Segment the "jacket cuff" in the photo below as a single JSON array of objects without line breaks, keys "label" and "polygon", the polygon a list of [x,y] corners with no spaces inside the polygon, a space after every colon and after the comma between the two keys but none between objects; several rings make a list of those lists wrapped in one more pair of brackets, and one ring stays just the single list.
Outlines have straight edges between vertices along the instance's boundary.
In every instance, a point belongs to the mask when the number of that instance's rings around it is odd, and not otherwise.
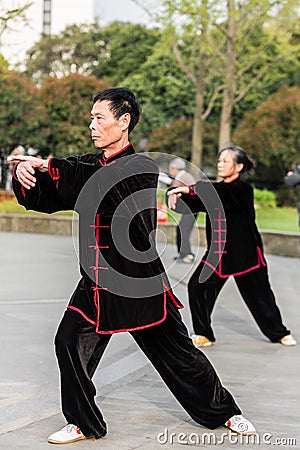
[{"label": "jacket cuff", "polygon": [[13,177],[18,183],[19,181],[17,177],[16,172],[17,166],[21,163],[19,162],[21,161],[17,162],[14,166],[12,174]]},{"label": "jacket cuff", "polygon": [[196,188],[196,184],[189,186],[189,194],[193,196],[197,195]]},{"label": "jacket cuff", "polygon": [[49,159],[48,164],[48,172],[50,176],[53,181],[59,181],[59,180],[61,176],[61,167],[62,163],[61,160],[52,157],[52,158]]}]

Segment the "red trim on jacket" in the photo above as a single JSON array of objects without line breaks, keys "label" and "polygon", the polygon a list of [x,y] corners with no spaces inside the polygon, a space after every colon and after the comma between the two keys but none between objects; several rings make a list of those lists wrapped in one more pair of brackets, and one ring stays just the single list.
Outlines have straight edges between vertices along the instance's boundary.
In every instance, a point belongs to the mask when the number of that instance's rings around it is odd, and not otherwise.
[{"label": "red trim on jacket", "polygon": [[22,184],[20,188],[21,190],[21,192],[24,198],[26,198],[26,190]]},{"label": "red trim on jacket", "polygon": [[172,301],[178,309],[182,309],[185,307],[180,303],[179,303],[174,295],[170,289],[163,283],[164,290],[166,291]]},{"label": "red trim on jacket", "polygon": [[[99,287],[100,279],[99,270],[108,270],[108,268],[102,267],[99,264],[99,248],[108,248],[108,246],[100,246],[100,230],[102,227],[100,224],[100,215],[98,212],[96,215],[96,220],[95,225],[90,226],[95,229],[95,245],[90,245],[89,248],[93,248],[95,252],[95,262],[94,266],[91,266],[95,273],[95,286],[92,286],[92,290],[94,291],[94,302],[97,312],[97,318],[96,329],[97,331],[100,321],[100,290],[107,290],[107,288]],[[106,228],[108,226],[103,226]]]},{"label": "red trim on jacket", "polygon": [[[75,311],[82,315],[87,321],[95,325],[96,329],[96,333],[101,334],[111,334],[123,332],[129,332],[141,330],[149,328],[160,324],[166,320],[167,314],[167,294],[175,305],[180,309],[184,308],[184,306],[178,303],[175,297],[170,290],[165,288],[167,287],[163,283],[164,291],[164,312],[163,316],[160,320],[145,325],[129,328],[120,329],[104,331],[99,329],[100,317],[100,305],[97,309],[97,322],[94,321],[87,316],[83,311],[78,308],[68,304],[67,308]],[[104,289],[106,288],[102,288],[102,290]]]},{"label": "red trim on jacket", "polygon": [[22,185],[18,179],[17,174],[16,176],[16,171],[17,167],[20,163],[22,161],[18,161],[20,162],[17,162],[13,168],[12,175],[15,181],[17,181],[20,185],[20,189],[22,194],[25,199],[26,197],[26,190],[23,185]]},{"label": "red trim on jacket", "polygon": [[124,151],[130,146],[132,145],[130,141],[125,147],[118,151],[106,158],[104,155],[104,152],[102,153],[100,157],[99,162],[101,166],[104,166],[108,164],[109,160],[117,155],[118,155]]},{"label": "red trim on jacket", "polygon": [[19,182],[19,181],[16,175],[16,171],[17,167],[20,163],[22,161],[18,161],[20,162],[17,162],[13,168],[12,175],[15,180]]},{"label": "red trim on jacket", "polygon": [[50,158],[48,162],[48,172],[52,180],[58,182],[60,178],[60,172],[59,168],[53,168],[51,167],[51,163],[53,158]]},{"label": "red trim on jacket", "polygon": [[96,326],[96,322],[95,322],[88,317],[83,311],[78,308],[71,305],[69,305],[68,304],[67,309],[69,309],[73,310],[79,313],[89,322]]},{"label": "red trim on jacket", "polygon": [[196,195],[197,195],[196,189],[196,185],[193,185],[189,186],[189,195],[195,196]]},{"label": "red trim on jacket", "polygon": [[164,291],[164,313],[162,319],[159,320],[155,322],[145,325],[134,327],[126,329],[121,329],[106,331],[102,331],[98,329],[98,327],[97,326],[96,332],[100,334],[112,334],[122,332],[129,332],[141,330],[155,326],[160,324],[165,320],[167,315],[166,291]]}]

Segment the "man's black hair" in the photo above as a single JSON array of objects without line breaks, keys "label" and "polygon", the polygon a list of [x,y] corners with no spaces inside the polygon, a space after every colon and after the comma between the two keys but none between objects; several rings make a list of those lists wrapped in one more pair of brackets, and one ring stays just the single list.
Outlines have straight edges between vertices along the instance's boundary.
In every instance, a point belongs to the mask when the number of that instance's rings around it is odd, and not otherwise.
[{"label": "man's black hair", "polygon": [[121,88],[111,88],[100,91],[95,94],[93,98],[94,103],[98,101],[106,100],[110,102],[109,108],[113,113],[115,118],[119,119],[123,114],[128,113],[130,114],[131,118],[128,131],[131,132],[139,121],[141,110],[140,106],[135,97],[134,93],[130,89],[119,87]]}]

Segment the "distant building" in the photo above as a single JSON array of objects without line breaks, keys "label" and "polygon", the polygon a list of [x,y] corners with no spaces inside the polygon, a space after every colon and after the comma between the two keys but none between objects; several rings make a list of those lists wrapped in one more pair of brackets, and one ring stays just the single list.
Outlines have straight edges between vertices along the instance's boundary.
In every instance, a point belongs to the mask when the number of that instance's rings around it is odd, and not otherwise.
[{"label": "distant building", "polygon": [[44,0],[43,3],[43,31],[42,29],[43,35],[50,35],[51,33],[51,14],[52,16],[51,9],[51,0]]},{"label": "distant building", "polygon": [[96,21],[99,25],[103,22],[102,18],[101,7],[101,2],[104,0],[93,0],[93,17],[95,23]]}]

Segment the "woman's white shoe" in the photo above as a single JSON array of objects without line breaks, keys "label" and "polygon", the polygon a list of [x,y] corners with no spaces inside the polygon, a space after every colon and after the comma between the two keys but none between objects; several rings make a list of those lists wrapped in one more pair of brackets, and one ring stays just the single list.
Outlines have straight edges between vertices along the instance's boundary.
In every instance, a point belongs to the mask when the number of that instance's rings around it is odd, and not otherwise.
[{"label": "woman's white shoe", "polygon": [[297,344],[297,343],[294,337],[290,334],[288,335],[287,335],[280,339],[280,343],[283,345],[288,346],[293,346]]}]

